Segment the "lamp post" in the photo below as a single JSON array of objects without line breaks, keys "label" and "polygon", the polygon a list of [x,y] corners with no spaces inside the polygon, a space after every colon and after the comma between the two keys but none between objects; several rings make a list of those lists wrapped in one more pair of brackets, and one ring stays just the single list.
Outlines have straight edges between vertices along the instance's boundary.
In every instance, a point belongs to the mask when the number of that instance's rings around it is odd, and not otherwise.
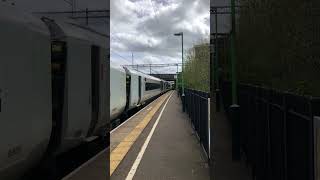
[{"label": "lamp post", "polygon": [[240,117],[239,119],[240,113],[240,107],[238,103],[237,94],[237,78],[236,65],[235,44],[236,35],[235,12],[235,0],[231,0],[231,63],[232,89],[232,104],[230,107],[230,111],[232,122],[232,140],[233,138],[232,145],[232,159],[238,162],[241,158],[240,147]]},{"label": "lamp post", "polygon": [[183,32],[178,32],[180,33],[175,33],[174,36],[181,36],[182,40],[181,42],[182,46],[182,69],[181,78],[182,82],[181,80],[182,88],[182,100],[183,108],[183,112],[185,112],[185,101],[184,86],[184,78],[183,74],[184,70],[184,65],[183,50]]},{"label": "lamp post", "polygon": [[175,64],[177,65],[176,78],[176,90],[178,90],[178,65],[180,64]]}]

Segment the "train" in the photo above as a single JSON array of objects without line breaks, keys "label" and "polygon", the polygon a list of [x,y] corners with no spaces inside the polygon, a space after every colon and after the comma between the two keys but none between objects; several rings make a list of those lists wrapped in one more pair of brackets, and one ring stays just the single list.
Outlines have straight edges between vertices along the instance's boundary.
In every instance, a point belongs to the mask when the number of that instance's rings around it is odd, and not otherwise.
[{"label": "train", "polygon": [[0,180],[21,179],[29,171],[39,165],[53,162],[56,157],[91,140],[99,138],[105,142],[109,134],[110,119],[114,120],[131,109],[141,106],[150,99],[163,93],[170,89],[168,82],[124,67],[110,65],[109,59],[108,36],[71,21],[64,21],[44,16],[36,16],[22,12],[12,6],[1,4],[0,9],[0,67]]},{"label": "train", "polygon": [[131,110],[140,107],[152,99],[166,92],[172,88],[170,83],[161,79],[140,72],[136,70],[125,67],[115,65],[111,63],[110,68],[110,84],[113,84],[110,88],[110,117],[111,121]]}]

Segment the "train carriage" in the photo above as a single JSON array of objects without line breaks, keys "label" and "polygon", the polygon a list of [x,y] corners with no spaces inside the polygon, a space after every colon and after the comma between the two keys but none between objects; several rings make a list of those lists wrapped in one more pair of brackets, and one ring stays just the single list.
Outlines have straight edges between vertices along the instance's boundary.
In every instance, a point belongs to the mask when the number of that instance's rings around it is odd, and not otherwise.
[{"label": "train carriage", "polygon": [[28,14],[24,14],[10,7],[4,7],[3,4],[0,8],[0,40],[0,104],[0,179],[9,179],[18,177],[30,167],[40,160],[47,148],[50,138],[52,124],[51,117],[51,94],[50,59],[51,53],[49,48],[51,43],[50,36],[46,26],[38,19],[34,18]]},{"label": "train carriage", "polygon": [[144,86],[142,98],[142,102],[147,101],[147,100],[160,94],[161,94],[162,90],[161,89],[161,79],[153,77],[153,76],[148,75],[144,75],[143,77],[144,81],[143,80]]},{"label": "train carriage", "polygon": [[127,80],[126,78],[127,94],[127,101],[126,110],[130,110],[137,107],[138,105],[139,107],[142,101],[141,96],[142,98],[143,93],[142,89],[144,88],[144,84],[142,82],[142,78],[143,74],[139,72],[132,69],[126,68],[124,66],[124,68],[126,72]]},{"label": "train carriage", "polygon": [[107,62],[106,37],[89,29],[70,22],[57,22],[49,18],[42,18],[22,13],[14,7],[1,4],[0,9],[0,26],[6,28],[0,28],[0,104],[0,179],[15,179],[20,177],[29,169],[46,157],[53,157],[85,142],[90,136],[102,137],[107,135],[108,112],[107,101],[107,80],[109,76],[106,72]]},{"label": "train carriage", "polygon": [[113,119],[117,118],[118,116],[122,114],[125,110],[127,99],[127,94],[126,83],[127,76],[126,72],[122,67],[114,65],[110,65],[110,85],[111,83],[110,90],[110,118]]},{"label": "train carriage", "polygon": [[[113,66],[110,67],[110,74],[107,74],[108,62],[108,51],[106,46],[107,36],[77,24],[71,21],[54,20],[53,18],[41,16],[37,17],[22,13],[14,7],[1,4],[0,9],[0,26],[6,28],[0,28],[0,128],[0,179],[15,179],[20,178],[30,169],[43,160],[50,160],[67,151],[91,139],[107,136],[108,119],[115,119],[127,111],[137,107],[166,91],[166,82],[162,80],[131,69]],[[108,81],[110,77],[110,94],[108,94]],[[110,107],[107,103],[110,95]]]},{"label": "train carriage", "polygon": [[107,110],[106,94],[107,90],[106,80],[107,76],[105,67],[106,63],[105,59],[107,58],[105,45],[106,37],[93,32],[86,28],[67,22],[56,22],[48,18],[42,18],[47,25],[51,33],[52,49],[52,57],[51,61],[52,69],[52,77],[53,121],[57,126],[53,127],[53,133],[51,140],[52,146],[56,149],[56,153],[64,152],[80,144],[88,137],[95,135],[100,135],[106,131],[107,117],[106,108]]}]

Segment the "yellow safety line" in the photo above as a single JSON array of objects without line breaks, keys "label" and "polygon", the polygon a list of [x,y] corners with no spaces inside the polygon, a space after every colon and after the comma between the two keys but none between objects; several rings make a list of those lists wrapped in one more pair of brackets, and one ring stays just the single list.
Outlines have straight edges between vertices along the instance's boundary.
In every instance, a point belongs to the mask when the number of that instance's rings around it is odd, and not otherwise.
[{"label": "yellow safety line", "polygon": [[163,103],[167,98],[169,94],[167,93],[166,95],[161,97],[162,99],[154,106],[152,110],[148,112],[148,113],[144,118],[118,145],[111,153],[110,156],[110,177],[116,169],[120,163],[124,158],[131,147],[142,132],[151,120],[155,113],[156,113]]}]

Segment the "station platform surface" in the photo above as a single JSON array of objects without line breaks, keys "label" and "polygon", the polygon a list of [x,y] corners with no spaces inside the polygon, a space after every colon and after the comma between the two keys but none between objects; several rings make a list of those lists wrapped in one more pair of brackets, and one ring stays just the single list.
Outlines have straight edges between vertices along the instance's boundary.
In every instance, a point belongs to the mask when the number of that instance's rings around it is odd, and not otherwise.
[{"label": "station platform surface", "polygon": [[[214,180],[249,180],[254,179],[251,177],[252,173],[250,169],[244,161],[232,161],[232,127],[231,122],[227,119],[225,111],[222,108],[219,112],[214,111],[214,119],[211,124],[212,124],[214,135],[213,133],[214,139],[214,145],[212,149],[214,154],[212,156],[211,162],[214,166],[211,167],[211,171],[212,173],[211,178]],[[215,103],[213,103],[213,108],[211,109],[216,109]]]},{"label": "station platform surface", "polygon": [[109,154],[110,148],[106,148],[106,149],[102,151],[92,158],[73,171],[62,179],[63,180],[106,180],[108,176],[108,169],[109,167],[107,162],[109,161]]},{"label": "station platform surface", "polygon": [[180,180],[210,180],[209,168],[205,154],[191,126],[187,114],[183,113],[181,102],[175,91],[170,91],[157,99],[151,103],[116,129],[111,132],[110,159],[110,179],[113,180],[165,180],[169,179]]}]

